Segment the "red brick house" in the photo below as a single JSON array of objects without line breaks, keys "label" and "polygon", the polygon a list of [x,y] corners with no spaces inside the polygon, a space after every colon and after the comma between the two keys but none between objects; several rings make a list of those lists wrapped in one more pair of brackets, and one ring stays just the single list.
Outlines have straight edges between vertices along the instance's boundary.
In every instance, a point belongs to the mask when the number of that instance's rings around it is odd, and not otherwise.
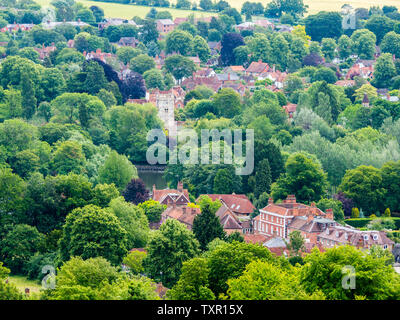
[{"label": "red brick house", "polygon": [[153,186],[152,193],[151,195],[152,199],[159,202],[159,203],[167,205],[169,207],[174,205],[179,206],[185,206],[190,202],[188,190],[187,189],[183,189],[183,184],[182,182],[178,182],[177,189],[167,189],[157,190],[154,184]]},{"label": "red brick house", "polygon": [[174,30],[175,26],[174,22],[170,19],[158,19],[160,20],[156,20],[156,22],[157,30],[161,33],[168,33]]}]

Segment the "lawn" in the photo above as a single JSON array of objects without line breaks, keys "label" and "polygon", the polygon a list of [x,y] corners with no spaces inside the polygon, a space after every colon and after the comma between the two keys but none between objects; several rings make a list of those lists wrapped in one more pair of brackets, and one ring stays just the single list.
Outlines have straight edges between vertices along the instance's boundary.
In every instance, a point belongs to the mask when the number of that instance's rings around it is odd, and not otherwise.
[{"label": "lawn", "polygon": [[[102,2],[81,0],[75,0],[78,2],[88,7],[95,5],[101,7],[104,11],[106,17],[116,18],[131,19],[135,16],[138,16],[144,18],[149,11],[150,11],[151,7],[145,6],[129,5],[113,3]],[[179,17],[186,17],[192,13],[194,13],[196,17],[204,17],[216,15],[216,13],[212,12],[197,11],[185,10],[166,8],[157,8],[158,11],[169,11],[174,18]],[[50,5],[51,0],[36,0],[34,1],[45,7]]]},{"label": "lawn", "polygon": [[[377,5],[381,6],[386,5],[391,5],[400,8],[400,0],[323,0],[304,0],[305,4],[309,5],[308,14],[313,14],[323,10],[328,11],[340,11],[341,6],[344,4],[351,4],[354,8],[361,7],[369,8],[371,6]],[[112,3],[81,0],[75,0],[81,3],[88,7],[96,5],[104,9],[105,15],[107,17],[116,17],[130,19],[135,16],[145,17],[151,7]],[[197,17],[217,15],[215,13],[206,12],[200,11],[182,10],[166,8],[157,8],[157,10],[166,10],[170,11],[173,17],[185,17],[192,13],[194,13]],[[249,0],[227,0],[232,6],[240,10],[242,4]],[[34,0],[43,6],[49,6],[50,0]],[[255,0],[250,0],[248,1],[261,2],[265,5],[269,1]]]},{"label": "lawn", "polygon": [[25,288],[29,288],[31,293],[39,293],[40,289],[42,288],[41,284],[37,281],[29,280],[26,277],[13,275],[14,276],[9,276],[9,282],[14,284],[22,293],[25,293]]}]

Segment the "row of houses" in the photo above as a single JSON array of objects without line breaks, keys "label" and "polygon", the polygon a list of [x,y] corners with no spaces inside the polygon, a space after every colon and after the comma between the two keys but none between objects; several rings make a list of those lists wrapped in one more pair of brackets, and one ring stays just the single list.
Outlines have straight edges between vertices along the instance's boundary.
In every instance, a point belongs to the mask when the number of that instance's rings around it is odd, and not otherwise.
[{"label": "row of houses", "polygon": [[[368,249],[375,245],[392,251],[394,242],[387,237],[384,231],[367,230],[362,231],[347,225],[342,225],[334,220],[332,208],[323,211],[316,207],[315,203],[308,205],[297,203],[295,195],[290,195],[280,203],[275,203],[270,198],[267,206],[260,210],[260,214],[253,219],[250,218],[255,208],[246,195],[240,194],[206,194],[214,201],[221,201],[221,206],[216,213],[224,230],[228,234],[239,232],[244,235],[245,241],[262,244],[277,254],[288,254],[287,245],[290,233],[294,231],[300,231],[305,241],[305,250],[309,252],[312,248],[317,247],[322,250],[340,245],[350,245],[360,248]],[[166,189],[158,190],[154,185],[151,193],[152,199],[166,205],[166,210],[162,213],[160,222],[151,227],[157,228],[168,219],[175,219],[186,225],[188,229],[192,229],[194,218],[201,213],[199,208],[190,203],[188,190],[183,188],[183,184],[179,181],[177,189]]]}]

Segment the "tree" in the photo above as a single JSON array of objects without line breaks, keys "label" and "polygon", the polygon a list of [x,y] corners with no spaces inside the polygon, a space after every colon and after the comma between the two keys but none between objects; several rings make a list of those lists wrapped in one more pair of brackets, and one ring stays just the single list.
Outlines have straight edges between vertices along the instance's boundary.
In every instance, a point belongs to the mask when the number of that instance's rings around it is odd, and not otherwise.
[{"label": "tree", "polygon": [[342,180],[339,190],[343,192],[347,196],[352,199],[357,207],[361,208],[365,211],[369,211],[370,213],[374,213],[382,209],[382,202],[384,199],[385,190],[382,186],[382,178],[379,170],[371,166],[362,165],[354,169],[347,171]]},{"label": "tree", "polygon": [[43,235],[39,233],[35,227],[23,224],[18,224],[11,229],[0,242],[0,257],[7,267],[9,267],[13,273],[21,273],[33,254],[39,250],[43,240]]},{"label": "tree", "polygon": [[296,230],[289,233],[289,242],[287,246],[293,255],[298,256],[301,251],[305,249],[304,245],[305,241],[300,231]]},{"label": "tree", "polygon": [[389,53],[383,53],[377,60],[375,67],[374,75],[374,79],[373,82],[376,87],[381,88],[386,88],[390,86],[390,82],[393,77],[396,76],[396,70],[395,66],[393,62],[393,56]]},{"label": "tree", "polygon": [[157,42],[159,35],[156,24],[153,20],[149,20],[147,19],[143,21],[142,26],[139,30],[139,40],[145,44],[146,45],[152,41]]},{"label": "tree", "polygon": [[300,284],[300,280],[295,269],[282,268],[271,263],[262,261],[252,261],[247,265],[245,270],[241,276],[235,279],[229,279],[228,284],[229,288],[227,292],[229,299],[236,300],[311,300],[315,299],[320,300],[324,299],[324,295],[320,292],[316,292],[311,294],[307,294]]},{"label": "tree", "polygon": [[85,158],[84,154],[82,150],[82,146],[78,143],[73,141],[66,141],[60,144],[59,144],[53,156],[52,167],[57,174],[67,174],[70,172],[78,173],[78,174],[82,172],[84,163],[85,162]]},{"label": "tree", "polygon": [[174,76],[175,79],[179,81],[184,77],[188,77],[191,76],[196,69],[196,67],[193,61],[188,58],[181,55],[172,55],[165,59],[165,69]]},{"label": "tree", "polygon": [[193,36],[188,32],[183,30],[175,29],[175,30],[168,34],[166,40],[166,49],[167,53],[172,53],[179,54],[185,56],[190,55],[188,54],[192,52],[193,40]]},{"label": "tree", "polygon": [[317,162],[305,154],[301,153],[295,153],[290,155],[285,165],[286,169],[286,173],[279,178],[276,183],[272,184],[271,191],[274,200],[286,198],[288,194],[295,194],[297,201],[309,203],[312,201],[316,201],[320,200],[324,193],[327,184],[326,175],[322,169],[321,164]]},{"label": "tree", "polygon": [[143,210],[139,207],[125,201],[122,196],[114,199],[110,202],[109,206],[112,211],[118,219],[122,227],[126,230],[127,234],[127,244],[126,246],[128,249],[145,247],[149,236],[149,227],[148,220]]},{"label": "tree", "polygon": [[165,86],[165,85],[162,73],[159,69],[153,68],[155,69],[146,70],[148,71],[144,72],[143,77],[145,81],[146,87],[147,89],[156,88],[163,90]]},{"label": "tree", "polygon": [[336,38],[342,34],[342,18],[339,13],[335,12],[330,12],[322,11],[314,15],[310,15],[305,18],[305,30],[307,34],[311,37],[313,41],[320,41],[324,38]]},{"label": "tree", "polygon": [[2,262],[0,262],[0,294],[1,300],[22,300],[23,296],[19,291],[15,285],[9,283],[5,283],[5,277],[6,279],[10,271],[8,268],[4,267]]},{"label": "tree", "polygon": [[290,14],[295,17],[302,17],[307,10],[308,6],[304,4],[303,0],[273,0],[267,4],[265,11],[265,15],[269,17],[281,17],[283,13]]},{"label": "tree", "polygon": [[361,86],[361,87],[355,90],[355,92],[354,96],[356,100],[361,102],[366,94],[369,100],[370,99],[371,99],[378,96],[377,91],[377,89],[368,83]]},{"label": "tree", "polygon": [[128,267],[131,273],[136,274],[142,273],[144,271],[143,262],[147,255],[147,253],[142,251],[134,250],[129,252],[127,256],[123,259],[123,264]]},{"label": "tree", "polygon": [[199,244],[192,232],[186,228],[186,226],[174,219],[167,219],[161,226],[159,230],[155,231],[151,239],[148,244],[148,255],[145,261],[145,269],[151,277],[153,279],[160,280],[166,287],[172,287],[178,280],[181,273],[182,265],[183,262],[192,258],[199,254]]},{"label": "tree", "polygon": [[101,288],[111,284],[117,280],[119,276],[117,270],[107,260],[102,257],[98,257],[86,259],[82,259],[81,257],[74,257],[62,265],[56,276],[56,288],[50,295],[50,300],[94,300],[104,298],[100,292]]},{"label": "tree", "polygon": [[352,40],[346,35],[342,35],[338,40],[338,49],[339,57],[342,59],[346,59],[351,55],[353,46]]},{"label": "tree", "polygon": [[137,99],[145,97],[146,89],[143,77],[139,73],[135,72],[130,72],[126,77],[124,82],[122,84],[120,90],[123,97],[124,102],[125,101],[129,99]]},{"label": "tree", "polygon": [[344,212],[342,208],[342,202],[338,200],[332,199],[322,198],[321,200],[317,202],[316,206],[323,211],[325,211],[328,209],[332,209],[333,211],[334,216],[334,220],[339,221],[343,221],[344,219]]},{"label": "tree", "polygon": [[235,62],[234,49],[240,46],[245,45],[243,38],[240,34],[234,33],[227,33],[223,35],[221,42],[221,64],[224,66],[233,65]]},{"label": "tree", "polygon": [[139,49],[130,47],[126,46],[128,47],[122,47],[118,48],[116,53],[119,60],[125,64],[129,63],[133,58],[141,54],[141,52]]},{"label": "tree", "polygon": [[212,97],[214,105],[218,111],[219,115],[226,118],[232,118],[236,115],[240,113],[242,107],[241,105],[240,96],[237,92],[230,88],[224,88],[220,90]]},{"label": "tree", "polygon": [[206,250],[207,246],[210,242],[216,238],[225,239],[225,233],[219,219],[216,215],[210,204],[205,204],[201,209],[201,214],[195,216],[193,222],[193,226],[192,230],[196,238],[199,241],[201,250]]},{"label": "tree", "polygon": [[374,55],[375,51],[376,39],[376,35],[367,29],[359,29],[355,31],[354,31],[352,35],[351,34],[351,39],[353,43],[353,52],[358,55],[361,59],[372,59]]},{"label": "tree", "polygon": [[207,62],[208,60],[211,56],[211,52],[209,47],[207,43],[204,38],[199,35],[198,35],[194,37],[193,42],[193,51],[192,49],[193,54],[197,55],[202,62]]},{"label": "tree", "polygon": [[82,208],[75,209],[67,216],[65,224],[63,228],[63,235],[60,241],[60,251],[62,259],[66,261],[71,257],[76,256],[80,256],[84,259],[99,257],[103,257],[115,265],[120,264],[127,251],[127,232],[124,230],[115,214],[105,209],[93,205],[89,205]]},{"label": "tree", "polygon": [[0,168],[0,222],[5,223],[9,220],[15,221],[20,213],[24,212],[26,204],[24,200],[24,196],[26,185],[22,178],[12,172],[11,168]]},{"label": "tree", "polygon": [[207,260],[204,258],[194,258],[187,261],[183,262],[182,267],[182,272],[178,282],[174,285],[172,289],[167,292],[168,298],[174,300],[213,300],[216,298],[212,292],[208,287],[208,281],[209,269],[207,265]]},{"label": "tree", "polygon": [[215,194],[229,194],[233,192],[234,188],[234,181],[232,176],[234,173],[228,168],[222,168],[224,169],[219,169],[216,174],[214,180],[214,185],[213,189]]},{"label": "tree", "polygon": [[212,1],[210,0],[200,0],[199,4],[200,8],[201,8],[205,11],[210,11],[212,9],[213,5]]},{"label": "tree", "polygon": [[82,9],[78,11],[76,15],[76,19],[79,19],[89,24],[92,24],[96,22],[96,19],[93,13],[90,9]]},{"label": "tree", "polygon": [[150,223],[151,222],[158,222],[161,220],[161,216],[162,212],[164,212],[167,207],[166,205],[161,204],[157,201],[151,199],[141,203],[140,202],[138,206],[143,209]]},{"label": "tree", "polygon": [[252,261],[259,260],[267,262],[272,262],[274,259],[271,252],[267,248],[257,245],[241,242],[235,242],[231,243],[221,243],[212,250],[209,251],[207,257],[210,270],[208,279],[209,283],[209,287],[213,292],[216,297],[228,290],[228,279],[232,279],[240,277],[243,273],[247,265]]},{"label": "tree", "polygon": [[335,56],[335,52],[337,45],[335,39],[329,38],[323,38],[321,42],[322,47],[322,51],[327,61],[331,61],[334,57]]},{"label": "tree", "polygon": [[381,43],[381,48],[382,52],[390,53],[398,57],[400,53],[400,35],[393,31],[386,33]]},{"label": "tree", "polygon": [[[399,287],[400,283],[399,279],[393,268],[388,268],[385,263],[386,258],[379,258],[366,254],[352,246],[340,246],[321,252],[316,248],[311,253],[304,258],[305,264],[302,268],[300,274],[300,280],[302,285],[308,293],[312,293],[316,290],[321,290],[325,295],[327,299],[353,300],[357,298],[378,300],[393,299],[398,299],[400,291]],[[343,276],[342,269],[350,278],[355,277],[356,283],[355,287],[350,290],[342,284]],[[354,271],[343,268],[351,265]]]},{"label": "tree", "polygon": [[382,186],[386,191],[384,199],[384,203],[387,208],[389,208],[389,214],[390,210],[394,212],[399,212],[400,208],[400,185],[399,181],[400,171],[400,161],[395,162],[389,161],[382,166],[381,170],[382,182]]},{"label": "tree", "polygon": [[105,183],[109,184],[114,183],[118,190],[122,191],[126,186],[133,178],[137,178],[137,171],[135,166],[123,155],[119,155],[116,151],[112,150],[103,165],[99,168],[98,173],[99,176],[98,181],[101,183]]},{"label": "tree", "polygon": [[140,178],[136,179],[134,177],[128,184],[122,194],[126,201],[134,203],[136,205],[143,202],[147,201],[149,197],[149,192],[146,188],[146,187],[144,183]]},{"label": "tree", "polygon": [[259,198],[261,194],[265,192],[269,193],[272,181],[271,180],[271,171],[268,159],[264,159],[256,165],[255,182],[254,195],[258,198]]},{"label": "tree", "polygon": [[389,18],[382,15],[372,15],[367,21],[365,25],[365,28],[369,30],[375,34],[376,38],[378,45],[382,40],[385,35],[386,34],[394,29],[394,21]]},{"label": "tree", "polygon": [[130,64],[132,70],[138,73],[142,74],[148,70],[155,68],[155,63],[154,59],[145,54],[139,54],[139,55],[131,59]]},{"label": "tree", "polygon": [[352,208],[351,213],[351,218],[358,218],[360,217],[360,213],[358,208]]}]

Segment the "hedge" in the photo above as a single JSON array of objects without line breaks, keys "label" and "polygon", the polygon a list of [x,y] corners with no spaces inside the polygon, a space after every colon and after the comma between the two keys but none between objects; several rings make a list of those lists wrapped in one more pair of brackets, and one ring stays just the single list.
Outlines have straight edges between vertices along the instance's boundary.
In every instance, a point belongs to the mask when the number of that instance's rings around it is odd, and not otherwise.
[{"label": "hedge", "polygon": [[[356,228],[361,228],[366,227],[368,223],[376,218],[352,218],[350,219],[346,219],[344,222],[347,224]],[[396,226],[396,229],[400,229],[400,218],[396,217],[385,218],[387,219],[390,219],[394,221]],[[377,218],[381,218],[382,217],[377,217]]]}]

